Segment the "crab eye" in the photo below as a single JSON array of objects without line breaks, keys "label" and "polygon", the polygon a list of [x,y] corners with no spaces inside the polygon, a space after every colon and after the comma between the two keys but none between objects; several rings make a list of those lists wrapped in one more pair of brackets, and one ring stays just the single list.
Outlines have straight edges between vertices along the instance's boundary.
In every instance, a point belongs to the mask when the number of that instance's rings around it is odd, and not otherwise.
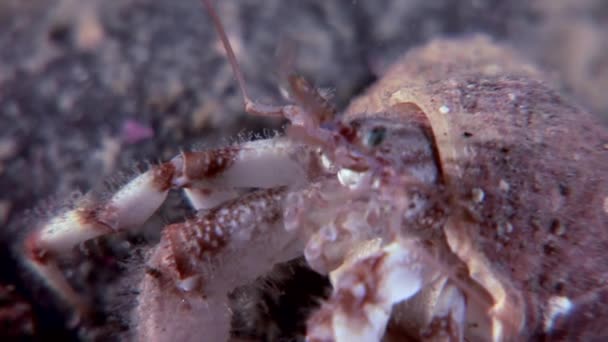
[{"label": "crab eye", "polygon": [[366,146],[371,147],[376,147],[380,145],[384,140],[386,136],[386,128],[381,126],[376,126],[378,127],[375,127],[367,133],[366,137],[364,142]]}]

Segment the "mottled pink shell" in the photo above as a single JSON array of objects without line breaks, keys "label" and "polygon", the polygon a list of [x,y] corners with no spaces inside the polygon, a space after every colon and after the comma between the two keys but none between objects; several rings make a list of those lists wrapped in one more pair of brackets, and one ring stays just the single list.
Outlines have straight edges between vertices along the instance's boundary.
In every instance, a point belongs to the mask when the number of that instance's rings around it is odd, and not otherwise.
[{"label": "mottled pink shell", "polygon": [[[608,175],[608,129],[590,114],[550,87],[537,69],[522,60],[510,49],[496,44],[484,36],[457,40],[437,40],[404,56],[364,95],[353,101],[346,114],[346,118],[356,118],[371,112],[389,111],[398,120],[419,120],[419,111],[424,112],[433,130],[447,184],[464,197],[475,192],[477,201],[469,200],[478,218],[474,223],[455,217],[449,220],[445,230],[450,247],[467,265],[471,276],[490,293],[495,303],[504,302],[496,316],[505,320],[505,337],[544,336],[586,338],[608,336]],[[575,305],[567,316],[551,317],[550,298],[567,298]]]}]

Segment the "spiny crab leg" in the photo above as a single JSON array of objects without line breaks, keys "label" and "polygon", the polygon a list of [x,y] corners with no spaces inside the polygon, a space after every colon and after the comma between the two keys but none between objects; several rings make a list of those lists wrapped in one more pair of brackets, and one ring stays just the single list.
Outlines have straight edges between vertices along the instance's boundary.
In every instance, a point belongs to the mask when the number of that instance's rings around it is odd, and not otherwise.
[{"label": "spiny crab leg", "polygon": [[136,314],[138,321],[138,341],[189,341],[200,340],[200,335],[192,335],[191,330],[196,329],[205,332],[204,341],[228,341],[230,329],[230,319],[227,294],[233,289],[269,271],[274,264],[294,258],[301,253],[303,240],[298,238],[298,232],[289,232],[283,229],[283,215],[287,187],[256,190],[223,204],[217,208],[198,212],[196,216],[183,222],[170,225],[164,229],[161,241],[151,257],[148,266],[155,271],[145,276],[142,283],[140,301]]},{"label": "spiny crab leg", "polygon": [[[332,274],[332,281],[334,288],[331,298],[307,321],[307,340],[311,342],[332,341],[379,341],[383,336],[394,305],[415,295],[436,278],[430,267],[425,267],[423,259],[416,251],[420,248],[414,240],[397,240],[345,267],[338,274]],[[444,289],[446,291],[436,309],[435,315],[437,319],[444,318],[454,325],[455,336],[462,336],[465,311],[463,295],[457,288],[449,286]]]},{"label": "spiny crab leg", "polygon": [[[280,236],[295,236],[296,234],[282,230],[282,216],[286,187],[279,187],[271,189],[260,190],[240,197],[214,209],[199,211],[194,217],[183,222],[172,224],[166,227],[163,232],[163,240],[170,244],[170,265],[177,273],[176,280],[187,281],[193,277],[198,277],[202,274],[201,267],[213,256],[232,250],[237,252],[245,248],[250,248],[255,241],[270,245],[266,250],[271,254],[267,256],[258,255],[255,260],[273,259],[275,254],[285,246],[273,240],[280,239]],[[183,290],[191,290],[187,283],[179,283]],[[290,257],[296,257],[300,249],[296,252],[290,253]],[[277,261],[268,264],[269,268]],[[277,226],[274,230],[269,226]],[[267,236],[269,232],[273,232],[271,236]]]},{"label": "spiny crab leg", "polygon": [[[151,168],[126,184],[107,201],[100,203],[88,198],[77,204],[75,208],[52,218],[26,238],[25,247],[26,261],[33,270],[43,278],[54,291],[80,311],[85,311],[85,301],[76,294],[69,285],[55,263],[55,259],[83,241],[107,234],[136,228],[142,225],[163,203],[170,189],[187,189],[186,195],[196,209],[204,209],[214,206],[236,194],[235,188],[269,188],[286,185],[300,184],[320,171],[316,165],[314,152],[286,139],[277,138],[248,142],[238,145],[217,149],[194,152],[184,152],[167,162]],[[261,168],[267,172],[249,172]]]}]

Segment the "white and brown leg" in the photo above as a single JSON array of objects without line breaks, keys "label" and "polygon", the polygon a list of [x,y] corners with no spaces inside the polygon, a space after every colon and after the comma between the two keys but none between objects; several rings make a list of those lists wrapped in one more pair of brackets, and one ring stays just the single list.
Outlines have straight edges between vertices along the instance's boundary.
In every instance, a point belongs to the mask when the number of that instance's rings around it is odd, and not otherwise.
[{"label": "white and brown leg", "polygon": [[230,291],[269,271],[274,264],[294,258],[301,252],[303,240],[298,237],[296,232],[288,232],[283,229],[283,211],[286,188],[276,188],[253,192],[210,210],[202,211],[193,218],[181,223],[169,225],[164,231],[161,244],[156,247],[150,260],[150,265],[155,271],[145,276],[140,287],[142,291],[138,300],[139,304],[136,313],[138,340],[153,341],[196,341],[200,340],[223,341],[228,340],[230,327],[230,315],[227,296]]},{"label": "white and brown leg", "polygon": [[[86,310],[85,301],[73,291],[56,265],[55,259],[83,241],[102,235],[139,227],[161,206],[171,188],[186,189],[186,195],[195,208],[200,209],[210,208],[235,195],[235,189],[252,187],[267,188],[289,184],[301,184],[319,172],[314,160],[315,153],[285,139],[278,138],[250,142],[224,148],[197,152],[184,152],[168,162],[154,167],[127,183],[106,202],[98,202],[88,198],[77,204],[76,208],[60,214],[44,223],[26,238],[24,249],[25,258],[28,265],[45,280],[47,284],[72,306],[81,312]],[[262,168],[264,172],[257,172],[256,168]]]},{"label": "white and brown leg", "polygon": [[[463,341],[465,328],[474,327],[487,321],[486,311],[478,312],[486,319],[480,322],[474,312],[471,316],[470,308],[465,299],[464,292],[452,282],[445,272],[441,272],[440,276],[422,289],[418,294],[406,301],[400,303],[394,307],[390,322],[383,340],[389,342],[406,340],[427,341]],[[469,329],[469,337],[473,336],[476,341],[486,340]]]},{"label": "white and brown leg", "polygon": [[198,210],[213,208],[226,201],[236,197],[246,189],[257,188],[271,188],[281,186],[297,187],[306,184],[309,180],[318,176],[322,171],[318,161],[318,153],[302,145],[281,137],[252,141],[237,145],[220,149],[195,152],[184,152],[179,156],[183,163],[183,172],[177,175],[174,180],[173,187],[182,188],[192,207]]},{"label": "white and brown leg", "polygon": [[463,292],[451,282],[447,281],[442,288],[431,312],[431,319],[426,328],[421,333],[422,340],[427,341],[463,341],[466,319],[466,314],[467,310],[465,297]]},{"label": "white and brown leg", "polygon": [[175,158],[180,158],[183,163],[183,172],[176,174],[173,185],[182,188],[217,189],[254,188],[270,188],[288,185],[302,185],[321,171],[318,161],[318,153],[303,145],[286,138],[278,137],[271,139],[256,140],[216,150],[212,150],[196,152],[185,152]]},{"label": "white and brown leg", "polygon": [[76,245],[86,240],[102,235],[139,226],[152,215],[165,199],[170,188],[177,166],[173,161],[154,167],[132,180],[124,186],[105,203],[98,203],[88,197],[77,204],[76,208],[60,214],[46,222],[37,230],[33,231],[25,240],[24,252],[26,263],[55,291],[71,306],[75,308],[79,314],[84,314],[88,309],[85,300],[75,293],[56,264],[56,257],[69,251]]},{"label": "white and brown leg", "polygon": [[394,305],[415,295],[433,280],[434,276],[429,267],[425,267],[423,259],[417,252],[420,248],[415,241],[398,240],[387,245],[375,252],[353,263],[337,274],[332,280],[334,288],[331,298],[307,321],[307,337],[309,341],[379,341],[383,336]]}]

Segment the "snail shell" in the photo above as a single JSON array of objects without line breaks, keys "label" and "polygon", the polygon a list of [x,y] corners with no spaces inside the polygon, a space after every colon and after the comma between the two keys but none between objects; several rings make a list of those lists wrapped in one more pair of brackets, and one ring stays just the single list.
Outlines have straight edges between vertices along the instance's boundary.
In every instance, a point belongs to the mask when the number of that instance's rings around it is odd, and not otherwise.
[{"label": "snail shell", "polygon": [[478,220],[472,222],[450,217],[444,229],[451,250],[467,265],[470,277],[488,292],[494,303],[490,315],[494,321],[492,334],[506,339],[548,336],[588,338],[608,335],[608,257],[608,129],[587,112],[573,104],[545,83],[541,72],[508,48],[494,43],[484,35],[455,40],[437,40],[404,56],[364,95],[353,101],[345,114],[345,119],[354,119],[370,112],[392,112],[396,120],[419,120],[419,113],[423,112],[431,126],[446,184],[461,194],[467,194]]}]

